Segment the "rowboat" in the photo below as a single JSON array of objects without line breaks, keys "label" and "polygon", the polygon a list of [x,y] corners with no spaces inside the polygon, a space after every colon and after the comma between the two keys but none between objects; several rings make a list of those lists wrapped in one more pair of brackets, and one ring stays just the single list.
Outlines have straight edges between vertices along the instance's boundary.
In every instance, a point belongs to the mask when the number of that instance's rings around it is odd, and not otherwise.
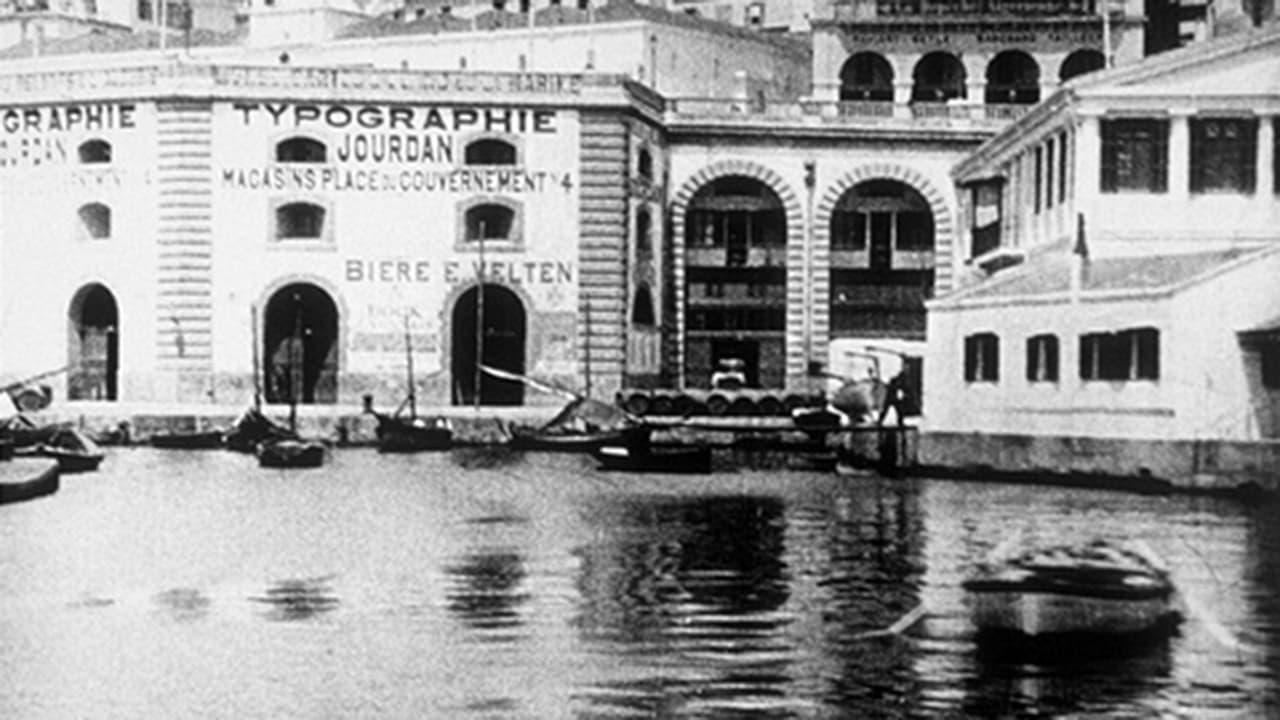
[{"label": "rowboat", "polygon": [[375,430],[378,450],[384,453],[409,453],[421,451],[447,450],[452,447],[453,434],[452,429],[447,419],[441,417],[429,418],[419,416],[415,413],[408,416],[379,413],[374,412],[378,424]]},{"label": "rowboat", "polygon": [[215,429],[202,431],[177,431],[152,435],[149,440],[152,447],[163,449],[215,449],[222,448],[226,443],[226,434],[221,430]]},{"label": "rowboat", "polygon": [[58,463],[42,459],[17,459],[0,462],[0,504],[12,503],[35,498],[55,493],[59,488],[60,474]]},{"label": "rowboat", "polygon": [[1119,544],[1104,540],[1095,540],[1086,544],[1053,546],[1028,550],[1011,558],[985,564],[963,584],[977,629],[987,633],[1008,633],[1029,638],[1045,638],[1070,635],[1135,636],[1161,631],[1176,623],[1178,614],[1174,607],[1175,589],[1162,562],[1143,546]]},{"label": "rowboat", "polygon": [[321,442],[287,438],[265,440],[259,444],[256,452],[260,467],[277,468],[311,468],[323,466],[325,459],[325,447]]},{"label": "rowboat", "polygon": [[97,469],[105,457],[104,451],[90,438],[78,430],[71,428],[63,428],[55,432],[49,440],[39,446],[39,454],[56,460],[60,471],[64,473],[89,472]]},{"label": "rowboat", "polygon": [[628,431],[625,444],[601,446],[592,453],[602,469],[636,472],[691,473],[707,474],[711,472],[711,448],[707,445],[665,445],[652,443],[649,428],[639,427]]}]

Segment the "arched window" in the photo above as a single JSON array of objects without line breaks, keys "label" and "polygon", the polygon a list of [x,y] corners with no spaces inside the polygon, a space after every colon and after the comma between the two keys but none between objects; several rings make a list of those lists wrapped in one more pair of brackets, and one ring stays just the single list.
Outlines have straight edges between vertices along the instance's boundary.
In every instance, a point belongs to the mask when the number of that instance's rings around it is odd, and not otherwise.
[{"label": "arched window", "polygon": [[631,323],[636,326],[653,327],[656,323],[652,295],[650,288],[647,283],[641,283],[637,288],[633,301],[631,316]]},{"label": "arched window", "polygon": [[464,156],[466,165],[516,165],[517,155],[515,146],[508,142],[492,138],[486,138],[473,141],[466,146]]},{"label": "arched window", "polygon": [[81,224],[88,236],[94,239],[105,239],[111,237],[111,209],[105,205],[100,203],[90,203],[80,207],[78,213]]},{"label": "arched window", "polygon": [[984,100],[988,104],[1034,104],[1040,100],[1039,67],[1034,58],[1021,50],[1006,50],[995,56],[987,66],[986,74],[987,86]]},{"label": "arched window", "polygon": [[112,147],[109,142],[99,139],[87,140],[79,146],[78,150],[79,162],[83,164],[89,164],[110,163],[112,160]]},{"label": "arched window", "polygon": [[482,239],[486,241],[511,239],[516,215],[514,208],[495,203],[485,203],[468,208],[465,214],[466,242],[476,242]]},{"label": "arched window", "polygon": [[323,234],[326,211],[321,206],[305,202],[294,202],[279,206],[276,210],[276,237],[282,239],[313,239],[320,238]]},{"label": "arched window", "polygon": [[652,156],[648,148],[643,147],[639,149],[637,160],[637,167],[636,171],[638,176],[645,181],[652,181],[653,177],[653,163]]},{"label": "arched window", "polygon": [[1105,57],[1102,52],[1091,49],[1082,49],[1073,52],[1067,56],[1060,67],[1059,74],[1060,81],[1064,82],[1083,74],[1102,69],[1105,65]]},{"label": "arched window", "polygon": [[304,163],[322,163],[326,161],[327,149],[323,143],[308,137],[291,137],[276,144],[276,162]]},{"label": "arched window", "polygon": [[894,76],[892,67],[883,56],[872,52],[860,52],[850,57],[843,66],[840,73],[840,101],[890,101],[894,100],[893,89]]},{"label": "arched window", "polygon": [[653,247],[651,233],[651,226],[652,226],[650,214],[647,208],[642,207],[637,210],[636,223],[636,232],[635,243],[637,256],[641,258],[652,255]]},{"label": "arched window", "polygon": [[944,102],[951,99],[964,97],[966,93],[964,66],[957,57],[950,53],[938,51],[927,54],[916,65],[913,74],[912,102]]}]

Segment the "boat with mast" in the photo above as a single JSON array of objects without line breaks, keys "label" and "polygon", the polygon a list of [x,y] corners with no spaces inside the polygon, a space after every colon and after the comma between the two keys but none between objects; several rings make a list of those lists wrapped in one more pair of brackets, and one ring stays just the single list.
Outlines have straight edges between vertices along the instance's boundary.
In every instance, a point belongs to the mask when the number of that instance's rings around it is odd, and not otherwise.
[{"label": "boat with mast", "polygon": [[[290,406],[288,431],[289,437],[270,437],[258,443],[256,451],[260,466],[279,468],[310,468],[323,466],[325,458],[325,446],[318,441],[303,439],[297,434],[297,401],[303,373],[302,363],[304,351],[301,328],[301,310],[296,311],[294,332],[289,341],[289,400]],[[255,403],[258,401],[255,387]]]},{"label": "boat with mast", "polygon": [[376,434],[378,451],[390,453],[401,453],[450,449],[453,438],[452,429],[447,419],[439,416],[429,418],[418,416],[417,409],[412,344],[408,314],[404,318],[404,331],[406,355],[407,395],[393,414],[380,413],[367,406],[366,411],[374,415],[377,421]]},{"label": "boat with mast", "polygon": [[259,375],[260,361],[258,350],[257,314],[256,306],[251,306],[251,333],[252,373],[254,389],[252,406],[241,415],[230,430],[225,435],[224,441],[227,448],[240,452],[254,453],[261,442],[271,439],[296,438],[296,433],[268,418],[262,411],[262,389]]}]

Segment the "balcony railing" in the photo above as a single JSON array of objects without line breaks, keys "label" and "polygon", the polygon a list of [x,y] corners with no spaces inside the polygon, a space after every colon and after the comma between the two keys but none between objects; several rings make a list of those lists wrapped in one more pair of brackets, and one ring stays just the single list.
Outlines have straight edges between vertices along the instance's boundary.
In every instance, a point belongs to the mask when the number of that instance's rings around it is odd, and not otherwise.
[{"label": "balcony railing", "polygon": [[723,98],[683,98],[668,98],[667,108],[669,115],[675,121],[736,121],[774,126],[779,122],[797,125],[901,125],[963,129],[996,129],[1019,117],[1030,109],[1033,105],[919,102],[903,103],[868,101],[846,101],[840,102],[805,100],[783,103],[765,103]]}]

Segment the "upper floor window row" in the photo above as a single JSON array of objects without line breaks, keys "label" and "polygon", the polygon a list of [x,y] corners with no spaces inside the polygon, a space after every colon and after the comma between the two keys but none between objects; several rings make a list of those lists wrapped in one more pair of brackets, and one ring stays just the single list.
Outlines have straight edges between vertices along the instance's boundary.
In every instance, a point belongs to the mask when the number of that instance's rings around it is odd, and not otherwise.
[{"label": "upper floor window row", "polygon": [[1101,190],[1105,193],[1130,192],[1167,193],[1169,172],[1186,172],[1189,191],[1193,193],[1253,193],[1256,188],[1259,120],[1253,117],[1230,117],[1203,116],[1188,119],[1188,167],[1169,169],[1170,120],[1157,118],[1122,118],[1103,120],[1101,124]]},{"label": "upper floor window row", "polygon": [[[1160,379],[1159,331],[1151,326],[1111,332],[1086,333],[1079,336],[1079,376],[1082,381],[1105,380],[1119,381]],[[983,332],[965,336],[964,341],[964,378],[966,382],[999,382],[1000,339],[995,333]],[[1026,339],[1026,379],[1030,382],[1057,382],[1059,377],[1060,354],[1058,337],[1052,334],[1039,334]]]}]

